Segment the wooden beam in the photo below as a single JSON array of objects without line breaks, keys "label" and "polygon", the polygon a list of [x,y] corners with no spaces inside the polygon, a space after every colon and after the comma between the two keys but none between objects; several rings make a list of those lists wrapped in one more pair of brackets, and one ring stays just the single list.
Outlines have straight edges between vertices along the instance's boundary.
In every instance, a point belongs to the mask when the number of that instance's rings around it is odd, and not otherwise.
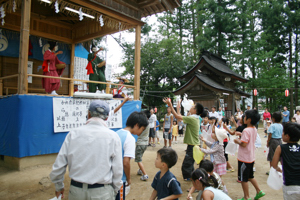
[{"label": "wooden beam", "polygon": [[[74,72],[75,58],[75,43],[72,43],[71,48],[71,60],[69,74],[70,72],[70,78],[72,78],[73,80],[74,76]],[[72,79],[69,83],[69,96],[73,97],[74,91],[74,82]]]},{"label": "wooden beam", "polygon": [[21,25],[20,34],[20,39],[19,56],[19,60],[18,71],[19,75],[18,82],[18,94],[27,94],[28,90],[27,72],[28,58],[29,37],[30,25],[31,2],[31,1],[32,0],[23,0],[22,3]]},{"label": "wooden beam", "polygon": [[135,88],[134,93],[134,98],[135,100],[139,100],[140,98],[140,68],[141,50],[141,27],[139,24],[136,28],[135,45],[135,61],[134,78],[134,84]]},{"label": "wooden beam", "polygon": [[56,17],[52,16],[50,17],[46,17],[45,20],[57,21],[60,20],[68,20],[79,21],[79,17]]},{"label": "wooden beam", "polygon": [[64,42],[62,43],[72,44],[73,42],[74,41],[70,38],[67,38],[51,34],[47,33],[34,30],[30,30],[30,34],[33,35],[40,37],[45,37],[43,38],[51,39],[57,41]]},{"label": "wooden beam", "polygon": [[166,10],[171,12],[173,15],[174,9],[170,3],[166,0],[161,0],[163,5],[165,6]]},{"label": "wooden beam", "polygon": [[118,11],[102,4],[91,0],[90,1],[82,0],[70,0],[70,1],[80,5],[96,11],[104,14],[105,15],[109,16],[118,20],[121,21],[129,23],[133,25],[144,25],[144,21],[143,23],[140,19],[137,19],[128,15],[121,13]]},{"label": "wooden beam", "polygon": [[133,2],[134,1],[124,0],[113,0],[116,2],[127,7],[131,8],[135,10],[140,11],[139,5]]},{"label": "wooden beam", "polygon": [[141,1],[138,3],[140,8],[143,8],[151,6],[157,4],[161,3],[161,0],[144,0],[146,1]]},{"label": "wooden beam", "polygon": [[111,29],[106,29],[108,30],[102,30],[104,31],[94,33],[92,34],[88,34],[88,35],[77,38],[74,38],[73,42],[77,44],[77,43],[81,43],[92,39],[100,37],[111,34],[118,32],[120,31],[116,29],[115,30]]}]

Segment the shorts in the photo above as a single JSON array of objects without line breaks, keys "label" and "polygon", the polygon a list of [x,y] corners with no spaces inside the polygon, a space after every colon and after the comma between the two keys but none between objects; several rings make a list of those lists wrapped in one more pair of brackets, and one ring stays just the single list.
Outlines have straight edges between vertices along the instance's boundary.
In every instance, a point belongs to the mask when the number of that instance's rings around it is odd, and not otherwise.
[{"label": "shorts", "polygon": [[171,131],[170,133],[168,133],[170,129],[166,128],[165,127],[163,134],[163,138],[167,140],[167,139],[171,140],[172,136],[172,135]]},{"label": "shorts", "polygon": [[299,200],[300,198],[300,186],[296,185],[287,186],[283,185],[282,191],[283,189],[283,194],[284,200]]},{"label": "shorts", "polygon": [[281,138],[277,139],[273,138],[271,138],[269,144],[269,152],[267,157],[267,161],[270,161],[271,162],[273,158],[275,151],[278,146],[282,144]]},{"label": "shorts", "polygon": [[142,162],[142,157],[147,148],[147,145],[138,145],[136,146],[135,155],[135,162]]},{"label": "shorts", "polygon": [[238,162],[238,180],[244,182],[248,182],[249,179],[253,179],[254,178],[254,174],[253,170],[254,162],[250,163],[246,163],[239,161]]},{"label": "shorts", "polygon": [[225,175],[227,171],[226,172],[226,168],[227,164],[226,163],[223,163],[219,164],[215,164],[214,167],[214,172],[215,172],[220,176]]},{"label": "shorts", "polygon": [[179,131],[179,135],[183,135],[183,129],[180,129]]},{"label": "shorts", "polygon": [[155,138],[155,133],[154,128],[150,128],[149,133],[149,138]]}]

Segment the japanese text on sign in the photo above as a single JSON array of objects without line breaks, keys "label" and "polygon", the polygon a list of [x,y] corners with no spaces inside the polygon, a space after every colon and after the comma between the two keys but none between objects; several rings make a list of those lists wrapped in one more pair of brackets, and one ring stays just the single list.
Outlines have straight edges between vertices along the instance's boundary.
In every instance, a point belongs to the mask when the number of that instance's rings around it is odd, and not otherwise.
[{"label": "japanese text on sign", "polygon": [[[82,126],[86,124],[88,113],[88,109],[91,101],[94,100],[86,99],[63,98],[53,98],[53,106],[54,128],[54,133],[61,132],[67,132],[71,130]],[[122,128],[122,113],[121,109],[116,113],[111,115],[107,121],[108,128]],[[110,110],[114,110],[119,104],[120,106],[121,101],[115,100],[111,100],[109,101],[105,101],[109,104]]]}]

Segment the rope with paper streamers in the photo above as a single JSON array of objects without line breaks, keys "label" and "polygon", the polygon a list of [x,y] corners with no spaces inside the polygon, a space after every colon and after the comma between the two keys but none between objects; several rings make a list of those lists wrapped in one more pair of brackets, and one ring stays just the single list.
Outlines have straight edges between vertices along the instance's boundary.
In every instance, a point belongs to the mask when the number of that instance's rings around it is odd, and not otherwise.
[{"label": "rope with paper streamers", "polygon": [[[51,7],[60,11],[58,12],[62,12],[73,17],[78,16],[78,14],[71,11],[65,9],[65,7],[68,7],[75,10],[79,11],[79,13],[81,9],[81,12],[95,17],[94,21],[95,20],[98,21],[101,27],[102,27],[105,25],[110,28],[116,29],[120,31],[125,30],[132,28],[132,25],[129,24],[124,22],[121,22],[105,15],[104,14],[88,8],[82,7],[83,6],[72,4],[74,3],[67,2],[63,0],[49,0],[52,2]],[[56,3],[59,5],[57,9],[55,5]],[[89,20],[93,20],[94,19],[86,18]],[[80,19],[82,18],[79,15]],[[41,3],[43,3],[42,0]]]}]

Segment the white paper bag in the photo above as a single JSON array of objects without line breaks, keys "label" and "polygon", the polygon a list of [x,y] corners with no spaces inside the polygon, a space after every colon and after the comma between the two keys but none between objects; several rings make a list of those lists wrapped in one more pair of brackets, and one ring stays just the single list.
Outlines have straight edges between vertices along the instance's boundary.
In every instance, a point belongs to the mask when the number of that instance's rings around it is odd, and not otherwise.
[{"label": "white paper bag", "polygon": [[271,168],[269,174],[269,176],[267,180],[267,185],[268,183],[269,187],[275,190],[278,190],[282,188],[283,184],[283,182],[282,173],[281,173],[277,171],[272,167]]},{"label": "white paper bag", "polygon": [[228,154],[235,155],[235,152],[236,154],[238,148],[238,144],[234,143],[233,140],[229,140],[227,145],[225,149],[225,153]]}]

